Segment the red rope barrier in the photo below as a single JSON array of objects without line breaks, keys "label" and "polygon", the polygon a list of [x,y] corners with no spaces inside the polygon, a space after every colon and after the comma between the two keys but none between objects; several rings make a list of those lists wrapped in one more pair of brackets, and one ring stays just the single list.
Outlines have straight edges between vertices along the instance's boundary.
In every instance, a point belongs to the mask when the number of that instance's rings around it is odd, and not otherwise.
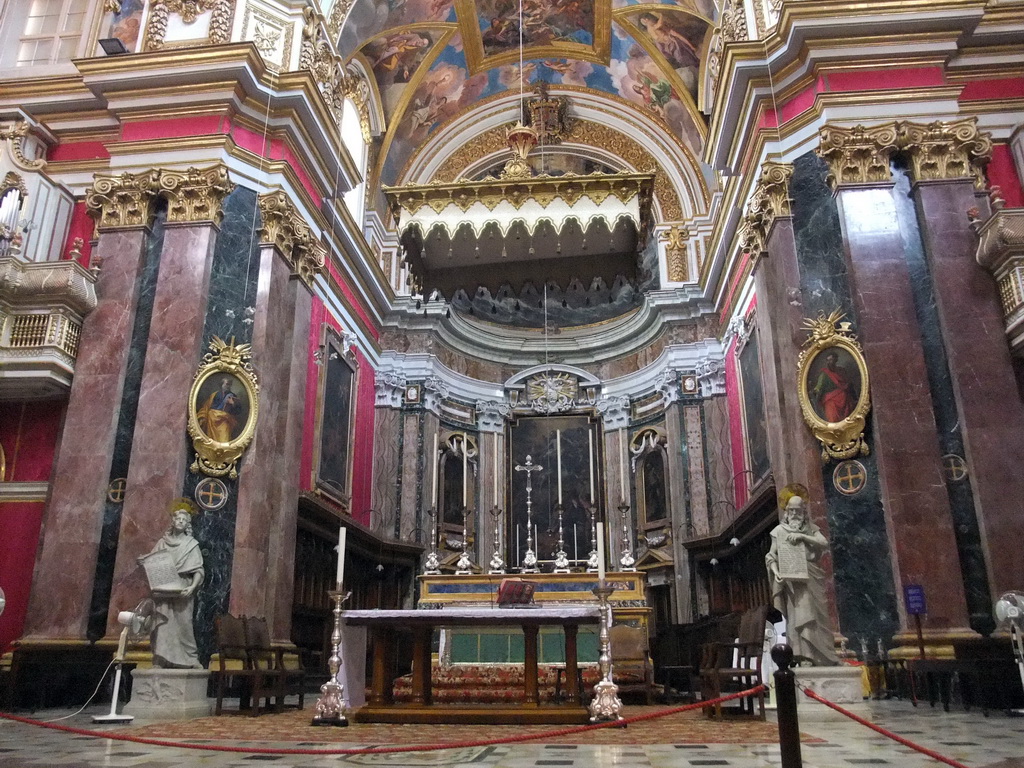
[{"label": "red rope barrier", "polygon": [[761,685],[754,688],[718,698],[618,720],[554,730],[533,734],[524,734],[493,739],[430,745],[417,745],[369,748],[323,749],[258,748],[186,743],[64,726],[0,712],[0,718],[22,723],[79,735],[158,746],[214,751],[254,754],[341,755],[400,753],[488,746],[552,738],[612,727],[621,727],[632,723],[646,721],[755,695],[767,689]]},{"label": "red rope barrier", "polygon": [[815,692],[804,686],[799,686],[805,695],[812,699],[821,703],[834,710],[888,738],[928,756],[938,761],[957,768],[970,768],[964,764],[944,756],[930,749],[917,744],[861,717],[822,697]]}]

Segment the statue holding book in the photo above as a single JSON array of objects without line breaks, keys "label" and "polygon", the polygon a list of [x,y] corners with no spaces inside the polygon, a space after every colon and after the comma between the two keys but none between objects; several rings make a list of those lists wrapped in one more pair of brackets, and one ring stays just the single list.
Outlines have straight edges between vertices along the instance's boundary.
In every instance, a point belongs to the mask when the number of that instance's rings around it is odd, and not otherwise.
[{"label": "statue holding book", "polygon": [[171,523],[167,531],[156,544],[151,552],[139,558],[148,578],[152,597],[156,605],[157,622],[151,636],[154,666],[165,668],[201,668],[193,627],[194,594],[203,582],[205,574],[202,554],[198,542],[192,535],[191,519],[197,510],[190,500],[182,498],[174,501],[170,508]]},{"label": "statue holding book", "polygon": [[782,522],[770,532],[771,544],[766,560],[774,605],[785,615],[787,638],[795,656],[808,659],[816,665],[833,665],[837,663],[825,596],[825,574],[819,563],[829,544],[818,527],[810,521],[807,508],[807,489],[799,484],[789,484],[779,494],[779,503],[782,510]]}]

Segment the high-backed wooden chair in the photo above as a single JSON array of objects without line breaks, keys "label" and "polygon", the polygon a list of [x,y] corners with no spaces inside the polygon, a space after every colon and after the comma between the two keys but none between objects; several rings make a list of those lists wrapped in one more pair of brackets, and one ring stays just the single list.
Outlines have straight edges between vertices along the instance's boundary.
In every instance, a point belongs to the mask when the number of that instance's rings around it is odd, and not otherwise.
[{"label": "high-backed wooden chair", "polygon": [[[262,673],[265,684],[261,692],[267,700],[267,709],[271,707],[270,698],[274,698],[273,710],[279,712],[283,710],[286,672],[283,660],[283,649],[272,647],[268,625],[264,617],[246,617],[244,620],[246,643],[249,660],[253,669]],[[254,703],[254,707],[259,707],[259,698]]]},{"label": "high-backed wooden chair", "polygon": [[239,701],[239,708],[235,713],[247,712],[254,717],[259,713],[259,701],[266,695],[265,690],[271,679],[264,671],[253,667],[248,649],[244,620],[228,613],[215,617],[216,655],[217,661],[212,673],[216,694],[215,714],[220,715],[225,713],[223,702],[225,697],[237,694]]},{"label": "high-backed wooden chair", "polygon": [[612,663],[612,677],[618,688],[620,694],[625,693],[638,692],[643,694],[647,705],[653,704],[654,683],[653,676],[653,665],[650,658],[646,627],[635,627],[624,624],[616,624],[609,629],[609,640]]},{"label": "high-backed wooden chair", "polygon": [[[703,647],[700,674],[702,700],[709,701],[731,691],[750,689],[760,684],[767,610],[767,605],[747,610],[741,617],[737,639],[733,642],[716,642],[707,644]],[[754,698],[742,699],[740,711],[765,719],[764,692],[756,696],[756,711]],[[721,717],[723,711],[720,703],[705,709],[705,715]]]}]

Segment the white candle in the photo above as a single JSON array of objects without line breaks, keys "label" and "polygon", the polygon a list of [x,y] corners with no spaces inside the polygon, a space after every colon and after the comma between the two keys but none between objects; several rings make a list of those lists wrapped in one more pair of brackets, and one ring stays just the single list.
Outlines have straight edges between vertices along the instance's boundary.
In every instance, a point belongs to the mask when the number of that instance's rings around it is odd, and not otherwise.
[{"label": "white candle", "polygon": [[432,504],[436,509],[438,505],[437,498],[438,476],[438,435],[435,431],[433,439],[433,451],[431,455],[432,467]]},{"label": "white candle", "polygon": [[558,504],[562,504],[562,483],[561,460],[560,437],[560,430],[556,430],[556,441],[557,475],[557,498]]},{"label": "white candle", "polygon": [[516,527],[516,549],[515,556],[517,560],[519,559],[520,545],[520,532],[521,526],[517,524]]},{"label": "white candle", "polygon": [[591,505],[595,503],[594,481],[594,461],[593,438],[593,430],[588,427],[589,462],[589,481],[590,501]]},{"label": "white candle", "polygon": [[346,549],[346,536],[347,530],[344,526],[339,529],[339,539],[337,549],[338,556],[337,561],[337,567],[336,580],[339,592],[341,590],[343,583],[345,567]]},{"label": "white candle", "polygon": [[494,443],[494,458],[493,462],[494,466],[493,479],[493,484],[494,488],[493,493],[493,505],[496,509],[498,505],[498,440],[495,434]]},{"label": "white candle", "polygon": [[573,560],[578,560],[578,547],[577,524],[573,522],[573,526],[574,556]]},{"label": "white candle", "polygon": [[468,507],[468,458],[467,435],[465,432],[463,435],[462,447],[463,455],[463,492],[462,497],[463,508]]},{"label": "white candle", "polygon": [[603,524],[599,524],[597,528],[597,533],[596,537],[597,541],[598,572],[599,580],[603,582],[605,578],[606,570],[605,561],[604,538],[604,531]]},{"label": "white candle", "polygon": [[627,451],[627,433],[625,427],[620,431],[621,453],[621,498],[623,503],[626,503],[627,497],[626,453]]}]

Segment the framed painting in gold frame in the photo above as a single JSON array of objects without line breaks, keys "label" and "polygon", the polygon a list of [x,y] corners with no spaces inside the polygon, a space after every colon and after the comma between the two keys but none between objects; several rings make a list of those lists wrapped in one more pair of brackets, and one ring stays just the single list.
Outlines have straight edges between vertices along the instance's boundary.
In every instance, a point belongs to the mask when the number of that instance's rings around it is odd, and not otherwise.
[{"label": "framed painting in gold frame", "polygon": [[322,343],[324,352],[318,384],[317,415],[317,428],[314,435],[314,483],[316,491],[341,505],[346,511],[350,512],[354,431],[355,397],[357,389],[358,364],[337,332],[329,328],[324,331]]},{"label": "framed painting in gold frame", "polygon": [[233,337],[228,343],[215,336],[210,344],[211,352],[206,354],[195,376],[189,393],[187,430],[192,439],[196,457],[190,470],[213,476],[228,476],[232,479],[237,478],[237,462],[253,439],[259,411],[259,387],[250,360],[251,344],[235,345]]},{"label": "framed painting in gold frame", "polygon": [[869,449],[863,438],[867,415],[870,409],[869,374],[860,344],[850,331],[851,323],[842,321],[843,314],[837,310],[826,317],[822,312],[815,320],[804,320],[809,337],[798,359],[798,397],[804,419],[822,445],[822,462],[847,459],[868,454]]}]

